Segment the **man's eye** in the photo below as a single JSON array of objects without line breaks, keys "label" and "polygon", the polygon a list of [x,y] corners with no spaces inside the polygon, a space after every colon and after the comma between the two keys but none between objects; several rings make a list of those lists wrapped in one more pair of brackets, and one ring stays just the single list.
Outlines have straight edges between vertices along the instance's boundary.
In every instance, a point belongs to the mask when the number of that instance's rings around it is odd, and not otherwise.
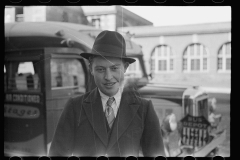
[{"label": "man's eye", "polygon": [[110,69],[114,71],[118,70],[118,67],[113,67]]},{"label": "man's eye", "polygon": [[98,68],[97,71],[100,72],[104,72],[104,69],[102,68]]}]

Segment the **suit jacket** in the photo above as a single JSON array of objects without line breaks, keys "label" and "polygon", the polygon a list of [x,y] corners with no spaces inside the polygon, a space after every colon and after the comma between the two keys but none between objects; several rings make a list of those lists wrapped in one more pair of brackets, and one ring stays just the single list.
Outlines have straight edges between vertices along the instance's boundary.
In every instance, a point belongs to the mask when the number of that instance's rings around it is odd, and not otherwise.
[{"label": "suit jacket", "polygon": [[165,156],[163,142],[161,134],[159,120],[155,112],[151,101],[139,97],[135,91],[124,89],[117,115],[113,124],[111,134],[107,134],[106,121],[99,92],[96,87],[95,89],[81,96],[70,99],[67,103],[59,120],[51,146],[49,153],[50,156],[69,156],[73,155],[78,156],[92,156],[96,157],[101,156],[139,156],[139,151],[142,150],[142,155],[150,157],[155,157],[161,155]]}]

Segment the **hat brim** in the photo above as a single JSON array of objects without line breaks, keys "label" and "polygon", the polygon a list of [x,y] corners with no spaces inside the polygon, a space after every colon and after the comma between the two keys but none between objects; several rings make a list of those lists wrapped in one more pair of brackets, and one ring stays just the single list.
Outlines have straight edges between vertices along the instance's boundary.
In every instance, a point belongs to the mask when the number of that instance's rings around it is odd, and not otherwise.
[{"label": "hat brim", "polygon": [[[112,55],[114,56],[109,56],[105,55],[102,57],[111,57],[125,59],[123,60],[131,64],[132,62],[133,64],[136,60],[132,58],[126,57],[121,57]],[[94,56],[103,56],[101,55],[97,55],[94,53],[81,53],[80,55],[84,58],[88,60],[89,60],[89,57]]]}]

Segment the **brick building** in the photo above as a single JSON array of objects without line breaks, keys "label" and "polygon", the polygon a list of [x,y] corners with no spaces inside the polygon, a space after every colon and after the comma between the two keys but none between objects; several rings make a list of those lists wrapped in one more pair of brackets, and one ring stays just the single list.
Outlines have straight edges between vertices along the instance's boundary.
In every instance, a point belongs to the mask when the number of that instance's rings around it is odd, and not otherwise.
[{"label": "brick building", "polygon": [[[223,23],[214,23],[190,25],[154,27],[147,26],[135,27],[126,27],[118,28],[118,31],[129,32],[135,35],[132,40],[141,45],[143,50],[145,62],[148,73],[152,73],[153,77],[153,81],[164,83],[185,84],[190,84],[215,87],[231,87],[231,22],[225,22]],[[137,71],[140,68],[134,67]]]}]

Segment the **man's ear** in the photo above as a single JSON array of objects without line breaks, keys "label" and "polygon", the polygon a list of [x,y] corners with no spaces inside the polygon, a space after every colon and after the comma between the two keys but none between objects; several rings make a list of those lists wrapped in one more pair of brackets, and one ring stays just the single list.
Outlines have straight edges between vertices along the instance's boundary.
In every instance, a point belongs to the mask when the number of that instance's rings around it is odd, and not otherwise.
[{"label": "man's ear", "polygon": [[129,62],[125,62],[124,65],[124,74],[129,66]]}]

